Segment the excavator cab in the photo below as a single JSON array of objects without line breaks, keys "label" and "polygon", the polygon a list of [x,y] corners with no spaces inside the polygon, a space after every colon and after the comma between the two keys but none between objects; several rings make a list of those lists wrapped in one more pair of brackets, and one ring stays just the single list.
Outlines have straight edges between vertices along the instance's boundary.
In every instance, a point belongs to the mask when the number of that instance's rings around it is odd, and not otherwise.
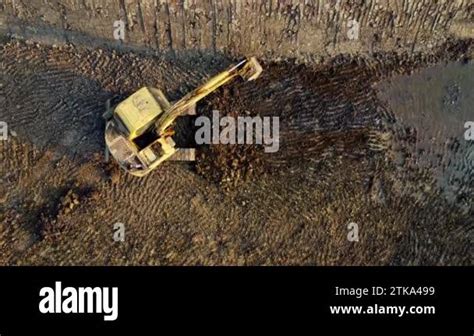
[{"label": "excavator cab", "polygon": [[180,100],[174,104],[170,103],[162,91],[153,87],[143,87],[121,102],[112,109],[107,104],[107,110],[104,116],[106,120],[105,139],[107,150],[124,170],[135,176],[144,176],[150,172],[167,159],[190,161],[195,161],[195,148],[177,148],[172,138],[174,132],[172,127],[176,118],[183,115],[194,115],[196,103],[221,86],[238,76],[248,80],[255,80],[262,73],[262,68],[256,59],[252,57],[244,60],[231,67],[227,70],[211,78],[207,83],[187,94]]}]

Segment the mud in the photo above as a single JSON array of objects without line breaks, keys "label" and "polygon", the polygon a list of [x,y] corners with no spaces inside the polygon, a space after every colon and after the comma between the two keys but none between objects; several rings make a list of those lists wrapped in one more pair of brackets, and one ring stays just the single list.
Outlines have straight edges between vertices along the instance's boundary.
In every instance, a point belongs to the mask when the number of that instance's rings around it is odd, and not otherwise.
[{"label": "mud", "polygon": [[[450,128],[451,145],[444,151],[435,143],[429,155],[469,157],[472,146],[462,140],[463,118],[472,118],[472,83],[460,74],[472,71],[472,40],[450,41],[430,54],[379,53],[369,57],[340,56],[319,64],[302,65],[291,61],[266,62],[262,78],[253,83],[240,83],[215,93],[198,106],[198,114],[208,114],[215,108],[228,115],[275,115],[281,118],[281,144],[279,153],[267,154],[257,146],[221,146],[201,147],[197,165],[168,162],[144,179],[134,178],[103,161],[103,123],[101,116],[106,99],[118,101],[142,86],[153,85],[162,88],[171,100],[175,100],[234,60],[222,54],[190,53],[177,58],[165,55],[154,56],[69,46],[48,47],[44,45],[15,42],[4,43],[0,52],[2,109],[0,120],[6,121],[17,136],[0,143],[2,201],[0,205],[0,264],[253,264],[386,265],[462,265],[473,264],[469,254],[473,213],[472,165],[447,160],[443,167],[438,162],[420,163],[417,143],[424,142],[443,127]],[[399,107],[397,88],[410,84],[417,88],[411,94],[429,96],[423,89],[425,76],[431,77],[440,89],[438,109],[460,111],[451,124],[430,115],[439,113],[423,98],[419,106]],[[360,240],[356,244],[347,240],[347,226],[351,221],[360,225]],[[125,224],[125,242],[113,242],[113,225],[119,222]],[[451,190],[455,199],[445,193],[446,184],[452,185],[454,171],[462,188]],[[419,122],[419,112],[433,121],[429,130]]]},{"label": "mud", "polygon": [[[210,117],[212,110],[219,110],[220,114],[234,117],[238,115],[247,116],[277,116],[280,120],[280,150],[273,154],[264,152],[262,146],[208,146],[200,149],[202,153],[201,159],[197,164],[198,171],[207,177],[212,176],[220,182],[229,181],[235,182],[239,177],[248,178],[251,174],[265,171],[286,170],[305,161],[317,163],[330,157],[341,156],[359,159],[388,149],[393,146],[405,146],[405,144],[395,145],[393,123],[404,119],[395,117],[393,112],[386,108],[387,102],[377,96],[377,90],[373,87],[380,81],[390,77],[410,74],[417,69],[445,61],[453,61],[466,62],[472,42],[443,45],[437,53],[430,56],[416,55],[380,54],[371,60],[365,58],[342,55],[325,64],[312,66],[285,62],[264,64],[265,71],[257,83],[240,83],[230,88],[223,88],[209,99],[201,113]],[[450,85],[443,99],[445,104],[453,105],[459,101],[459,87]],[[452,119],[460,127],[459,120],[469,120],[467,112]],[[393,92],[390,97],[400,96],[398,92]],[[458,72],[465,71],[465,67],[459,66]],[[443,122],[439,119],[435,129]],[[423,86],[420,80],[415,86]]]}]

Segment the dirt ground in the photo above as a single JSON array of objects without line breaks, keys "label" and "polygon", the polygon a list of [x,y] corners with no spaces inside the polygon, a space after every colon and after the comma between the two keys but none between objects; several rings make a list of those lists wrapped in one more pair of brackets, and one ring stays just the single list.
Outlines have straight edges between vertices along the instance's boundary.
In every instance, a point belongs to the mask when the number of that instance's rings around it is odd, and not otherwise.
[{"label": "dirt ground", "polygon": [[[473,120],[473,40],[451,40],[429,53],[376,53],[370,57],[341,55],[317,64],[304,64],[289,60],[265,60],[262,77],[254,83],[240,83],[218,91],[198,105],[198,114],[208,114],[215,108],[228,115],[280,116],[280,150],[273,154],[264,153],[260,146],[200,146],[197,164],[168,162],[145,178],[135,178],[118,169],[114,163],[105,163],[102,114],[107,98],[116,103],[145,84],[162,88],[171,100],[176,100],[210,76],[235,61],[229,55],[213,52],[188,52],[177,57],[166,54],[160,56],[70,45],[50,46],[5,39],[0,49],[0,120],[8,122],[11,135],[8,140],[0,142],[0,263],[36,265],[221,265],[472,265],[473,201],[473,144],[463,140],[464,121]],[[349,222],[359,225],[359,242],[350,242],[347,238]],[[115,223],[124,223],[125,241],[113,241]]]},{"label": "dirt ground", "polygon": [[[345,53],[370,55],[375,52],[431,52],[445,42],[447,38],[464,39],[474,37],[474,6],[471,1],[461,0],[440,1],[436,0],[211,0],[34,0],[27,1],[5,0],[0,3],[0,33],[50,44],[79,43],[94,47],[106,45],[115,49],[128,50],[153,50],[162,53],[177,53],[181,51],[202,50],[239,56],[243,54],[274,59],[296,58],[306,62],[313,62]],[[113,39],[113,29],[115,20],[123,20],[126,31],[123,43]],[[354,26],[359,28],[359,34],[352,34]]]}]

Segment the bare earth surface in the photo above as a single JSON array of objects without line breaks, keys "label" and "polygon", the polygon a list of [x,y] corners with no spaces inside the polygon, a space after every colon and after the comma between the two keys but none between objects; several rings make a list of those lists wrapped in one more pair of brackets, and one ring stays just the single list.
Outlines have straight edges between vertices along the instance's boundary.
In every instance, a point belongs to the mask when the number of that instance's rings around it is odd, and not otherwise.
[{"label": "bare earth surface", "polygon": [[[322,62],[303,65],[289,61],[265,61],[262,77],[256,83],[240,83],[217,92],[198,105],[198,114],[209,114],[213,108],[229,115],[280,116],[280,152],[267,155],[260,146],[215,146],[199,148],[199,159],[195,165],[168,162],[145,178],[134,178],[117,169],[114,163],[104,164],[102,107],[107,99],[118,101],[146,84],[163,88],[171,100],[175,100],[235,60],[217,52],[188,52],[177,57],[166,54],[160,56],[129,52],[120,53],[107,48],[88,49],[74,45],[51,46],[5,40],[0,48],[0,120],[7,122],[13,135],[0,143],[0,264],[105,265],[133,264],[148,265],[236,264],[401,265],[472,265],[474,145],[464,140],[464,121],[474,120],[472,40],[450,41],[428,53],[378,53],[371,56],[338,56]],[[113,225],[123,222],[126,232],[125,242],[113,242]],[[347,225],[352,222],[360,227],[360,242],[349,242]]]},{"label": "bare earth surface", "polygon": [[[10,138],[0,142],[0,264],[5,265],[148,265],[302,265],[473,265],[472,248],[474,221],[474,142],[464,140],[464,122],[474,120],[474,6],[470,1],[402,0],[264,0],[260,1],[220,0],[199,1],[189,0],[5,0],[0,2],[0,121],[8,122]],[[261,146],[202,146],[195,165],[168,162],[142,180],[124,174],[113,162],[105,164],[102,114],[107,98],[117,103],[144,85],[161,87],[171,101],[177,99],[242,56],[256,55],[265,67],[260,80],[220,89],[198,105],[198,114],[209,115],[214,108],[229,116],[278,116],[280,120],[280,151],[267,155]],[[125,41],[113,40],[114,22],[120,19],[125,25]],[[349,242],[347,236],[350,222],[359,226],[359,242]],[[113,242],[115,223],[125,226],[125,242]],[[360,29],[357,37],[350,33],[355,21]],[[188,135],[193,131],[185,124],[181,132]]]}]

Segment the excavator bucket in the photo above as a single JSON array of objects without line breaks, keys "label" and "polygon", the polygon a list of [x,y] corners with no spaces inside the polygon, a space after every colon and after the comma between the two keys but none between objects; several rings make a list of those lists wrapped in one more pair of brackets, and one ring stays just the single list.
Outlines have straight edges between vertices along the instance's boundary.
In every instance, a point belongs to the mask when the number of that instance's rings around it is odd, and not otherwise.
[{"label": "excavator bucket", "polygon": [[242,77],[248,81],[251,81],[255,80],[259,77],[263,70],[262,66],[259,63],[255,57],[251,57],[246,63],[242,72]]}]

